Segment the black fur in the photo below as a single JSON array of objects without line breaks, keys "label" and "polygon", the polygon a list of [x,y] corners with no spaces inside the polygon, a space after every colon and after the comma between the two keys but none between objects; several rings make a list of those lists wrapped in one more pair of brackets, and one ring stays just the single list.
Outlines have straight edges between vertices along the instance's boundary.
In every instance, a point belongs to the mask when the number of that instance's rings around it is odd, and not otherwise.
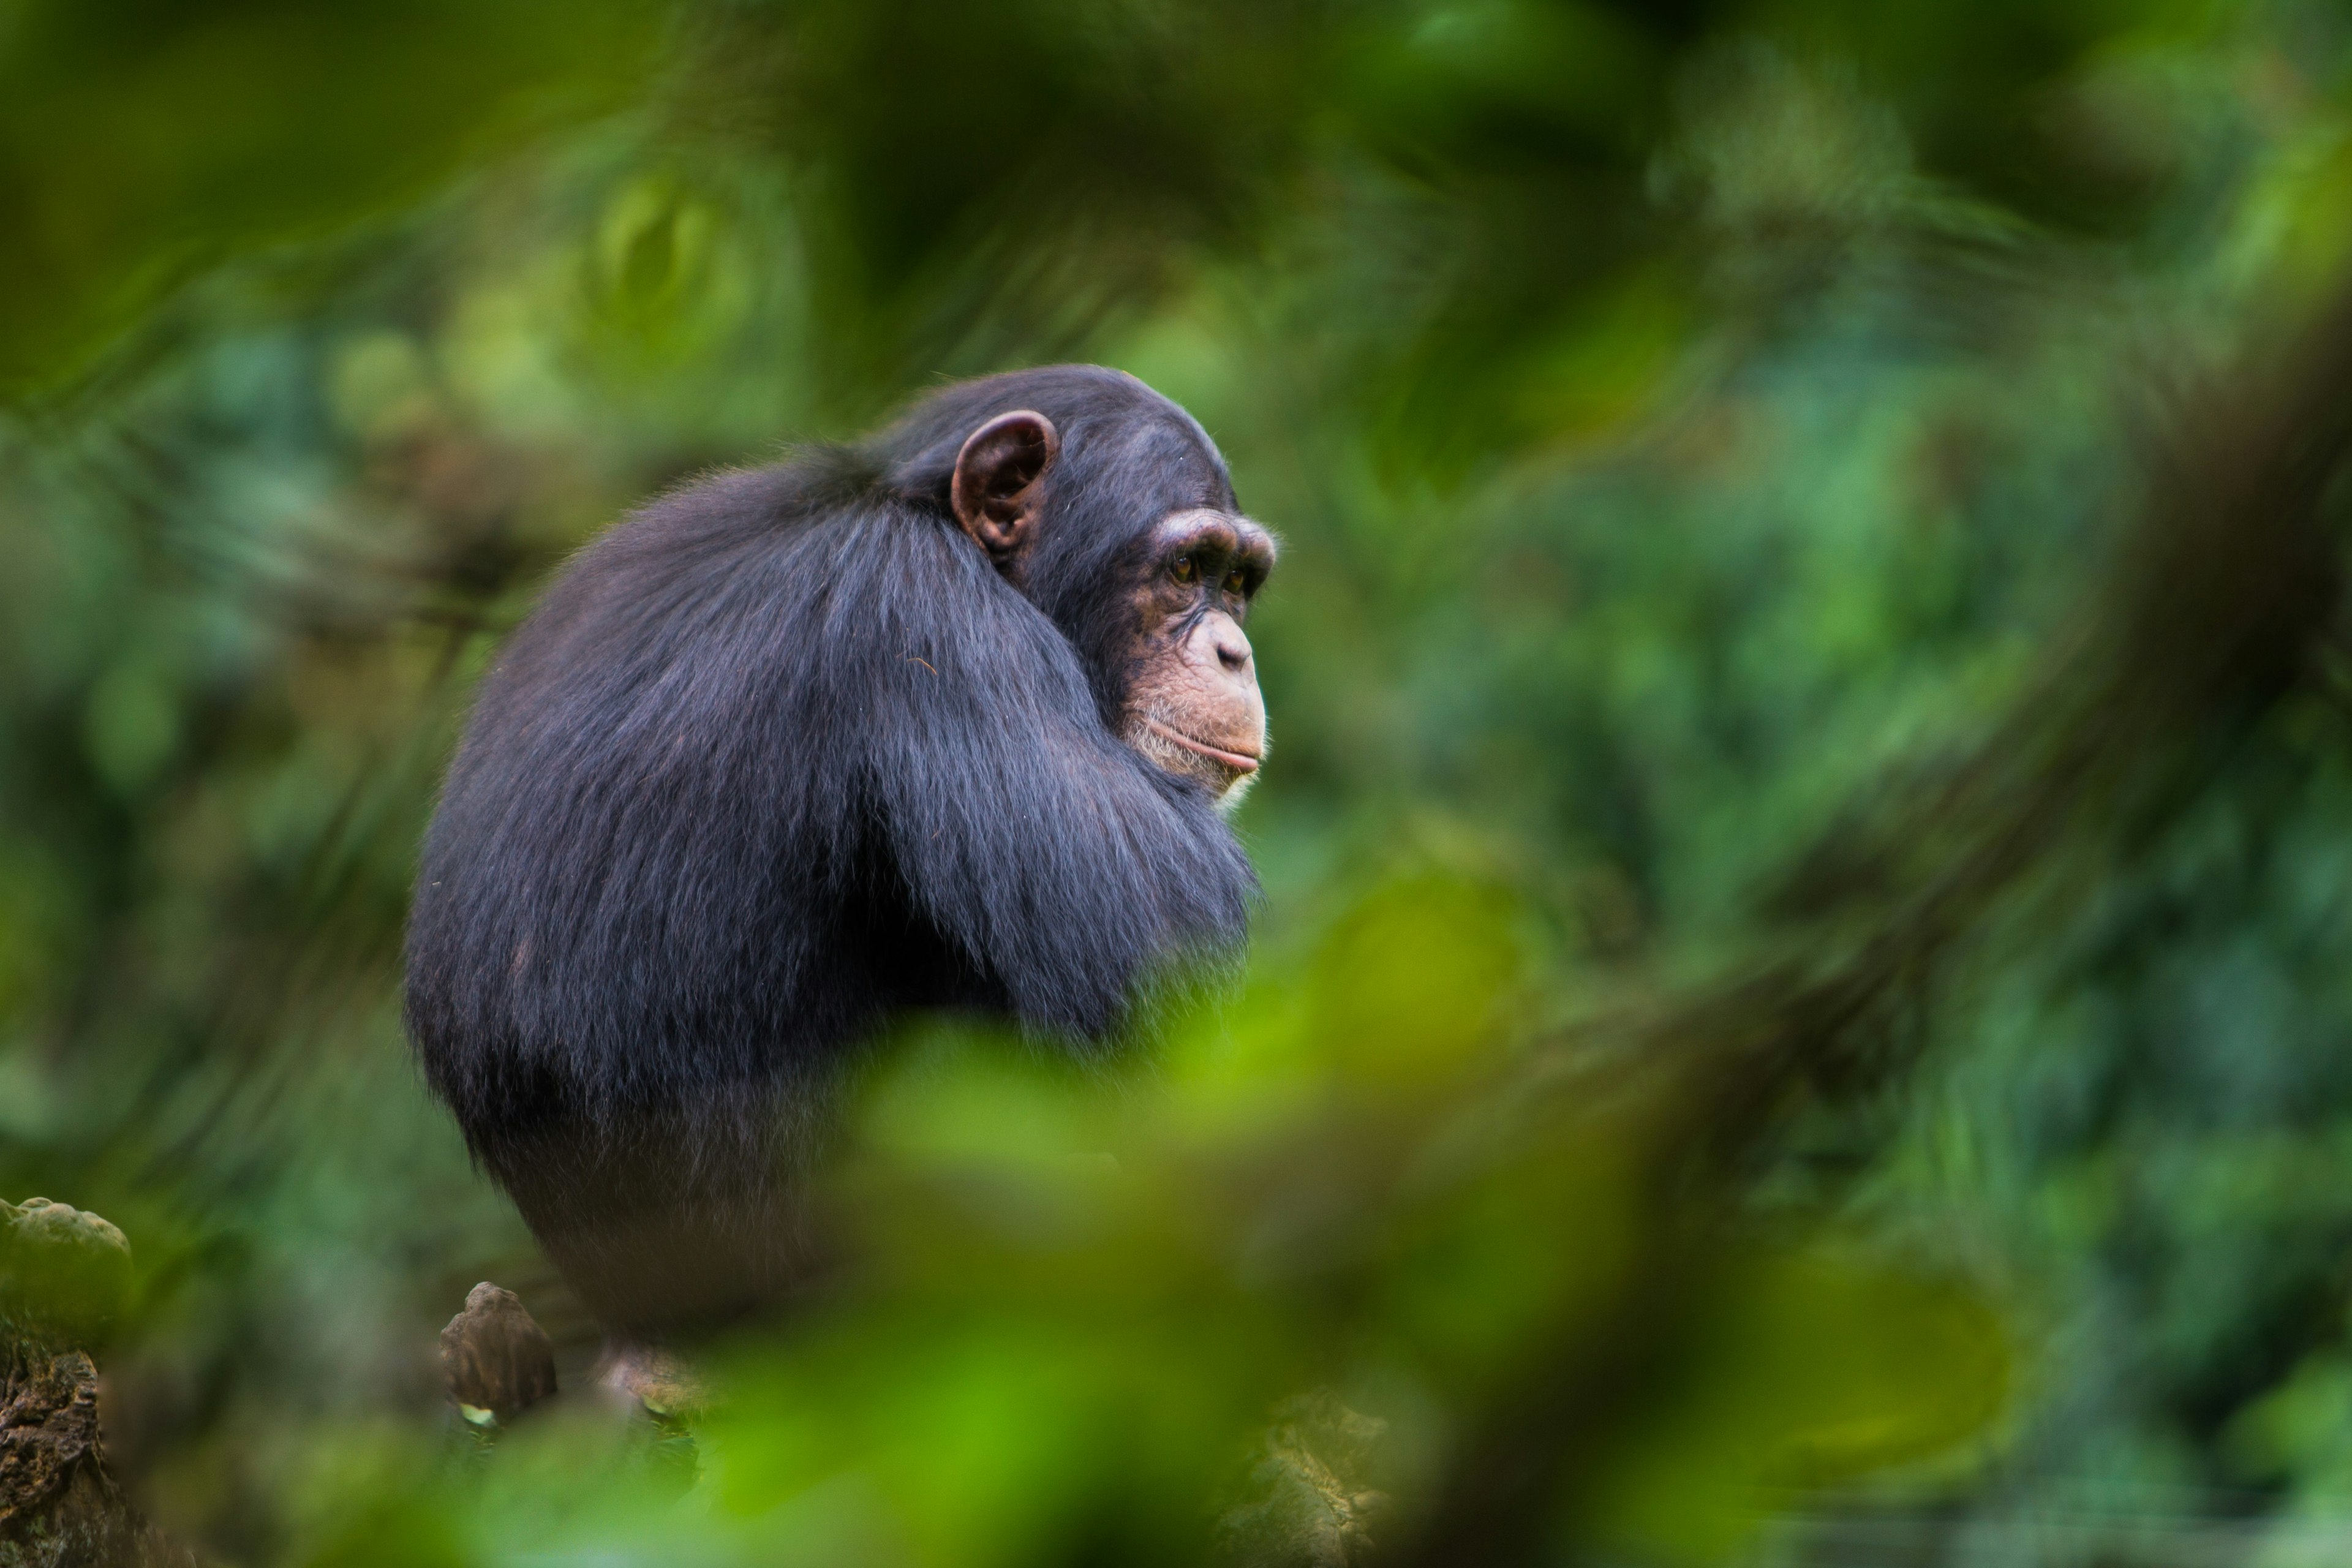
[{"label": "black fur", "polygon": [[[1256,884],[1205,792],[1146,763],[1114,734],[1133,638],[1125,591],[1144,531],[1173,510],[1234,506],[1223,461],[1190,416],[1130,377],[1094,367],[1056,367],[948,386],[868,442],[711,479],[657,500],[586,548],[560,577],[487,676],[427,838],[408,934],[406,1020],[432,1086],[453,1108],[472,1147],[608,1325],[647,1330],[740,1310],[789,1288],[800,1244],[791,1182],[853,1047],[908,1009],[949,1008],[999,1015],[1079,1048],[1117,1037],[1139,982],[1162,960],[1235,949]],[[962,439],[994,414],[1041,411],[1062,433],[1036,547],[1016,591],[954,521],[948,491]]]}]

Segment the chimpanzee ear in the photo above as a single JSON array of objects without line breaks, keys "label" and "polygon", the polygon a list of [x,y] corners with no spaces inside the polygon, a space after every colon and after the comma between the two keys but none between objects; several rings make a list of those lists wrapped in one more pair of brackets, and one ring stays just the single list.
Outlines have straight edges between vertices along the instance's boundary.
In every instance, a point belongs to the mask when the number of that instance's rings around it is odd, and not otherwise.
[{"label": "chimpanzee ear", "polygon": [[972,433],[964,443],[958,457],[951,485],[951,505],[963,529],[1001,563],[1017,553],[1034,538],[1042,510],[1043,479],[1059,455],[1059,436],[1053,423],[1041,414],[1022,409],[994,416]]}]

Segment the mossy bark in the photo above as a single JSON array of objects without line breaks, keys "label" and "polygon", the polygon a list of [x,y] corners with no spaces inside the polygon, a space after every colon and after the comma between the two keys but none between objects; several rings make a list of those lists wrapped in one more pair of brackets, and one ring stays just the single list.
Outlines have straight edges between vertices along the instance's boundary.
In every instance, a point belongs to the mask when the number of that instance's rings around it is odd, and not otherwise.
[{"label": "mossy bark", "polygon": [[194,1567],[198,1560],[144,1525],[107,1468],[100,1429],[99,1371],[90,1348],[101,1344],[129,1289],[130,1254],[119,1230],[97,1216],[37,1198],[21,1206],[0,1203],[0,1568]]}]

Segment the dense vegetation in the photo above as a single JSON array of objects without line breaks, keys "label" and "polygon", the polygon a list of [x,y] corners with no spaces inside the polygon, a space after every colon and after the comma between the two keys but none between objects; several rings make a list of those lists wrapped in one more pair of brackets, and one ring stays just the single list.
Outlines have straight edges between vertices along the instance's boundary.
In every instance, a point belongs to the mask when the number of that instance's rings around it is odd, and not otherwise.
[{"label": "dense vegetation", "polygon": [[[2352,18],[2327,4],[1203,0],[287,4],[17,0],[0,26],[0,1198],[44,1193],[115,1219],[139,1256],[139,1299],[109,1366],[113,1455],[159,1522],[241,1561],[1147,1562],[1307,1549],[1319,1465],[1399,1560],[2165,1563],[2322,1552],[2352,1498],[2352,757],[2334,522],[2352,373]],[[1234,995],[1169,1015],[1148,1082],[1070,1081],[1003,1044],[925,1025],[879,1066],[837,1195],[869,1250],[834,1297],[715,1358],[695,1485],[586,1412],[550,1416],[476,1461],[446,1432],[432,1335],[481,1277],[514,1286],[569,1344],[585,1332],[408,1065],[396,1018],[398,939],[415,845],[473,676],[562,553],[650,489],[797,440],[850,433],[932,379],[1059,357],[1128,367],[1198,413],[1286,552],[1255,621],[1276,755],[1241,821],[1268,889],[1252,973]]]}]

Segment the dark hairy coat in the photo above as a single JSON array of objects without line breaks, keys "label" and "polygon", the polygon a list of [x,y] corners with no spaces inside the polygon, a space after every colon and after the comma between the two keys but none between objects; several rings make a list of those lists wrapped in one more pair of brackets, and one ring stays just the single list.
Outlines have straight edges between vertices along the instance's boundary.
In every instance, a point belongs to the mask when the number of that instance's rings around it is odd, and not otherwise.
[{"label": "dark hairy coat", "polygon": [[[782,1288],[797,1228],[788,1175],[851,1048],[908,1010],[951,1008],[999,1016],[1082,1050],[1117,1036],[1139,981],[1164,961],[1233,951],[1256,886],[1242,852],[1202,787],[1153,768],[1116,735],[1135,639],[1122,584],[1152,523],[1175,510],[1235,505],[1223,459],[1191,416],[1129,376],[1092,367],[1055,367],[947,386],[869,441],[709,479],[656,500],[582,551],[506,646],[484,683],[427,837],[408,934],[406,1018],[429,1081],[559,1261],[606,1321],[648,1324],[731,1310]],[[1038,542],[1014,586],[958,525],[948,499],[959,447],[987,418],[1020,407],[1044,413],[1062,433]],[[746,1255],[727,1268],[690,1255],[715,1247]],[[629,1277],[648,1270],[677,1277],[674,1290]]]}]

